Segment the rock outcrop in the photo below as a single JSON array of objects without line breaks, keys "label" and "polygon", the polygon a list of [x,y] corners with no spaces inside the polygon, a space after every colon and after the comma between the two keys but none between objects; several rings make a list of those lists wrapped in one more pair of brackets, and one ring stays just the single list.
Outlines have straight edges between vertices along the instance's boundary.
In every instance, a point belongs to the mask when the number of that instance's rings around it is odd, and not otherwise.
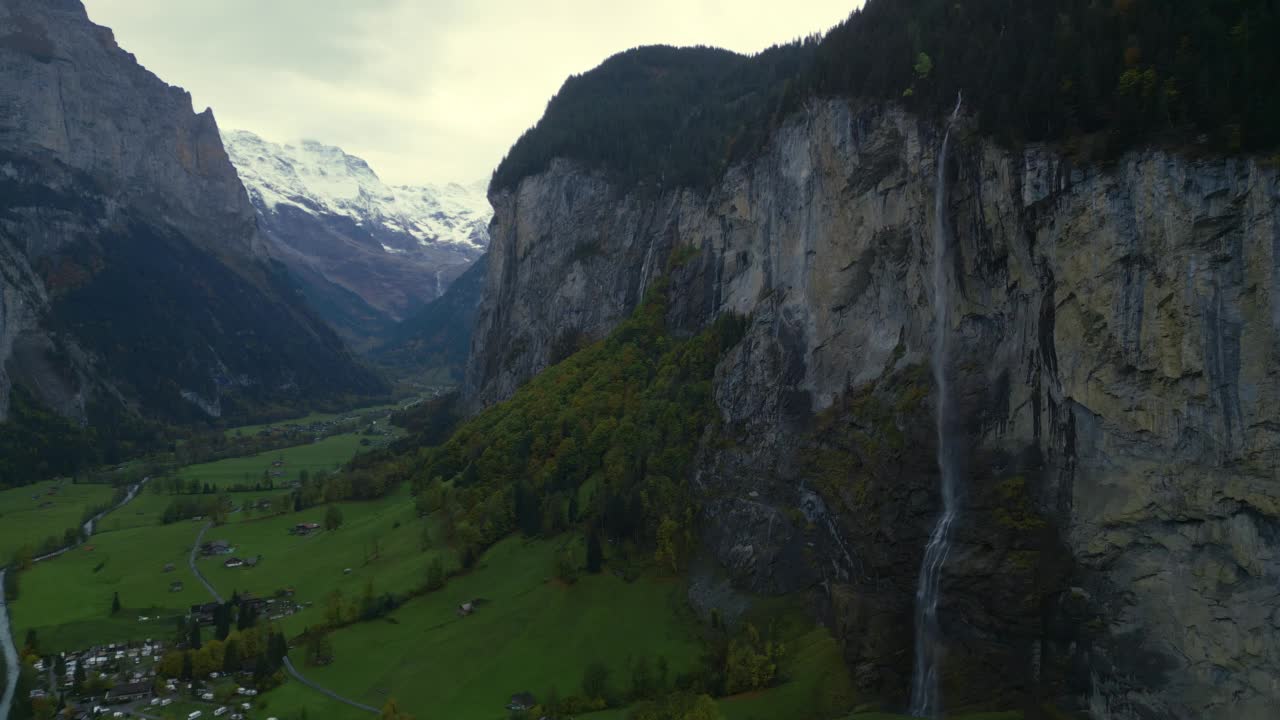
[{"label": "rock outcrop", "polygon": [[[1001,696],[1077,705],[1102,718],[1265,718],[1280,699],[1280,485],[1275,468],[1280,432],[1280,171],[1262,159],[1135,152],[1108,166],[1080,165],[1050,146],[1012,151],[963,128],[953,139],[946,223],[951,229],[952,374],[967,442],[965,508],[944,576],[942,619],[948,652],[943,689],[948,708]],[[915,576],[938,498],[927,362],[934,333],[929,273],[938,125],[891,107],[814,102],[783,124],[755,160],[733,167],[710,193],[646,186],[626,191],[563,160],[495,195],[489,272],[464,393],[472,410],[500,401],[557,358],[565,338],[601,337],[632,310],[658,275],[671,277],[671,325],[692,333],[728,311],[751,317],[750,332],[717,369],[716,396],[724,428],[705,447],[694,478],[707,517],[705,547],[745,588],[775,593],[814,589],[842,641],[859,686],[900,705],[905,702]]]},{"label": "rock outcrop", "polygon": [[107,403],[171,420],[230,416],[294,399],[376,391],[381,382],[356,364],[340,340],[301,303],[291,279],[265,257],[252,206],[225,152],[211,111],[193,113],[189,94],[158,79],[117,45],[110,30],[92,24],[79,0],[0,0],[0,298],[0,421],[6,419],[12,384],[20,384],[36,401],[80,422],[91,420],[93,406]]}]

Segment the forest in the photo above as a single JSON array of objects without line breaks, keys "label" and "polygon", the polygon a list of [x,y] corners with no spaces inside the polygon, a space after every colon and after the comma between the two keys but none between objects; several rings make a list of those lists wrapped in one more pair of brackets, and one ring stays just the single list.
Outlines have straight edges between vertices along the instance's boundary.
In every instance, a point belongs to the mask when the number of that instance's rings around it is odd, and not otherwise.
[{"label": "forest", "polygon": [[736,343],[746,329],[743,319],[726,315],[711,328],[688,340],[671,337],[665,326],[665,284],[658,283],[635,314],[606,338],[542,373],[508,401],[467,420],[441,446],[424,446],[406,461],[422,513],[440,511],[446,537],[466,561],[503,537],[517,531],[527,536],[552,536],[580,527],[596,544],[604,537],[639,566],[656,562],[674,573],[693,545],[693,507],[686,480],[698,442],[714,419],[710,381],[720,354]]},{"label": "forest", "polygon": [[520,138],[493,175],[491,192],[514,188],[521,179],[546,169],[553,158],[566,158],[608,175],[621,186],[708,188],[729,166],[758,152],[777,125],[811,99],[834,98],[899,103],[925,117],[945,117],[963,92],[965,111],[976,118],[983,131],[1014,147],[1026,142],[1054,142],[1090,161],[1108,161],[1135,147],[1163,146],[1212,152],[1267,152],[1280,144],[1280,97],[1273,89],[1280,72],[1280,56],[1270,44],[1280,33],[1280,4],[1273,0],[972,0],[871,0],[823,37],[813,36],[748,57],[709,48],[645,47],[618,54],[594,70],[567,80],[538,124]]}]

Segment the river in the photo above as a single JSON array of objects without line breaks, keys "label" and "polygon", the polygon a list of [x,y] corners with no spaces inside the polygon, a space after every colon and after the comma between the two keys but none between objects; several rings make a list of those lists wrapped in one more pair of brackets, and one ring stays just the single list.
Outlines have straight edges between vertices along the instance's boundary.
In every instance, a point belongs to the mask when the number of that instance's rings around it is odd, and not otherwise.
[{"label": "river", "polygon": [[17,651],[13,641],[9,620],[6,600],[2,589],[4,584],[5,575],[9,570],[0,568],[0,652],[3,656],[4,662],[5,680],[4,691],[0,699],[0,719],[8,718],[10,708],[17,685],[19,670],[19,665]]},{"label": "river", "polygon": [[[5,687],[3,695],[0,699],[0,720],[8,717],[17,683],[19,671],[18,657],[12,634],[6,601],[3,591],[3,584],[8,568],[0,568],[0,651],[4,656]],[[109,513],[119,509],[133,500],[150,478],[148,477],[131,486],[122,500],[114,506],[106,509],[84,522],[83,529],[86,538],[92,535],[97,522]],[[77,545],[71,545],[35,558],[33,562],[42,562],[59,556]]]}]

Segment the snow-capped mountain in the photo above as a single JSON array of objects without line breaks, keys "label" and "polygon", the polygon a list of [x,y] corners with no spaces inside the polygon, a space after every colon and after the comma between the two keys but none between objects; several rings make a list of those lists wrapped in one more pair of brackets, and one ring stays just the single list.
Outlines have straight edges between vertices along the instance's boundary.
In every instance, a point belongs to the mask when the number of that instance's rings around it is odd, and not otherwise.
[{"label": "snow-capped mountain", "polygon": [[273,255],[291,269],[314,308],[357,347],[366,348],[394,324],[442,293],[485,250],[488,242],[487,226],[493,213],[485,193],[485,183],[403,186],[386,185],[364,160],[335,147],[309,140],[294,144],[276,144],[247,131],[229,131],[222,134],[227,151],[252,201]]}]

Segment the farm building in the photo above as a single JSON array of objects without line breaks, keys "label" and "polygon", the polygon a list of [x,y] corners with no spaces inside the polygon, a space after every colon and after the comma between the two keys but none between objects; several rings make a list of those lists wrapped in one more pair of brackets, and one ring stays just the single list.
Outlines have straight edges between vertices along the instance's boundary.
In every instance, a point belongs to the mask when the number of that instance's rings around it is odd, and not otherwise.
[{"label": "farm building", "polygon": [[145,697],[151,693],[151,685],[146,682],[135,682],[115,686],[106,693],[106,702],[113,704],[130,702]]},{"label": "farm building", "polygon": [[229,542],[225,540],[217,540],[204,543],[201,547],[201,553],[207,556],[214,555],[229,554],[234,549]]}]

